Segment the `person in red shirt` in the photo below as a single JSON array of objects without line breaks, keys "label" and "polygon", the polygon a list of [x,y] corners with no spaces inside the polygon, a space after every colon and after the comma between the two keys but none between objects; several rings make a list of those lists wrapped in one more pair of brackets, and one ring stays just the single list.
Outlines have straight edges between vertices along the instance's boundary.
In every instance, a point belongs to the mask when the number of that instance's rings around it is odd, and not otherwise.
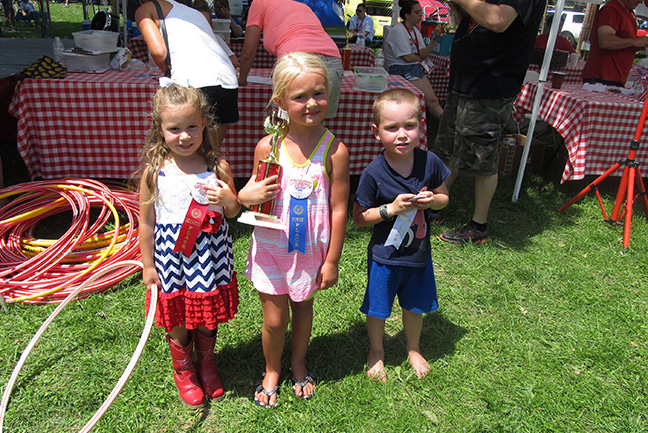
[{"label": "person in red shirt", "polygon": [[636,52],[648,48],[648,36],[638,37],[634,10],[642,0],[611,0],[599,9],[594,19],[590,43],[591,43],[590,54],[583,72],[583,81],[589,83],[601,83],[609,85],[624,86],[634,61]]},{"label": "person in red shirt", "polygon": [[[543,33],[537,37],[535,42],[534,49],[539,49],[543,50],[546,49],[547,42],[553,19],[554,13],[547,16],[545,23],[545,29]],[[566,51],[570,53],[576,53],[574,48],[568,39],[558,34],[555,41],[554,49],[562,51]],[[562,29],[562,27],[565,20],[565,15],[562,15],[558,32],[559,34]]]}]

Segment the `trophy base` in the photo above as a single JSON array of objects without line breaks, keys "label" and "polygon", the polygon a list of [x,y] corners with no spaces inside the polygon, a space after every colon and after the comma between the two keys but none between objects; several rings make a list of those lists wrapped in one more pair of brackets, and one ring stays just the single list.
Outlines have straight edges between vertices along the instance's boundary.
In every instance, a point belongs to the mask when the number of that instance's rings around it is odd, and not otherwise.
[{"label": "trophy base", "polygon": [[285,228],[282,222],[275,216],[256,212],[246,211],[241,214],[237,220],[239,222],[250,225],[274,229],[282,230]]}]

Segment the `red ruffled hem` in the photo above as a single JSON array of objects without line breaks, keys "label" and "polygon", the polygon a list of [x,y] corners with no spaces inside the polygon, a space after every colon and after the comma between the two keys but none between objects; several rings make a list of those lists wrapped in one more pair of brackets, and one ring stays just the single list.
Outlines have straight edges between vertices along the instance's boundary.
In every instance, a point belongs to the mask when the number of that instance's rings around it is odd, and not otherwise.
[{"label": "red ruffled hem", "polygon": [[[166,332],[170,332],[175,327],[184,325],[188,329],[194,329],[204,326],[210,329],[215,329],[219,323],[224,323],[232,319],[238,311],[239,300],[236,274],[235,272],[229,284],[220,286],[208,293],[198,293],[182,290],[169,294],[160,293],[155,314],[156,325],[165,328]],[[146,293],[146,312],[150,306],[150,292]]]}]

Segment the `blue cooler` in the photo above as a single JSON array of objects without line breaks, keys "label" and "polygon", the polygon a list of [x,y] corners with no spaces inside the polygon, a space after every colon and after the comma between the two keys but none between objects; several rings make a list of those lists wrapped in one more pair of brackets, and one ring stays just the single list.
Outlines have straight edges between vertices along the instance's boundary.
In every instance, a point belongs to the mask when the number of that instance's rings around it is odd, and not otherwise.
[{"label": "blue cooler", "polygon": [[452,43],[454,38],[454,33],[449,33],[447,34],[442,34],[437,40],[432,50],[433,53],[442,56],[448,56],[450,55]]}]

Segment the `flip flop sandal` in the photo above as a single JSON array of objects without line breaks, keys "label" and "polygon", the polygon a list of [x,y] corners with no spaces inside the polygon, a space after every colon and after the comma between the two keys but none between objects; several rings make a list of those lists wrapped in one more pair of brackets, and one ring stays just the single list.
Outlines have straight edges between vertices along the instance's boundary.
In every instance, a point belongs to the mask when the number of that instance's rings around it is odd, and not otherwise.
[{"label": "flip flop sandal", "polygon": [[274,404],[267,404],[262,402],[256,397],[256,393],[261,392],[268,396],[268,403],[273,394],[277,394],[277,399],[278,397],[279,385],[277,385],[269,391],[264,388],[262,383],[265,376],[264,372],[261,378],[255,385],[255,389],[254,402],[257,406],[264,408],[273,408],[278,403],[276,399]]},{"label": "flip flop sandal", "polygon": [[[296,386],[299,385],[303,391],[304,386],[310,383],[314,384],[316,379],[315,375],[313,373],[309,372],[302,383],[294,376],[290,377],[293,384],[293,392],[297,391],[296,390]],[[304,395],[298,398],[300,398],[307,400],[311,399],[314,396],[315,388],[312,393],[308,395]]]}]

